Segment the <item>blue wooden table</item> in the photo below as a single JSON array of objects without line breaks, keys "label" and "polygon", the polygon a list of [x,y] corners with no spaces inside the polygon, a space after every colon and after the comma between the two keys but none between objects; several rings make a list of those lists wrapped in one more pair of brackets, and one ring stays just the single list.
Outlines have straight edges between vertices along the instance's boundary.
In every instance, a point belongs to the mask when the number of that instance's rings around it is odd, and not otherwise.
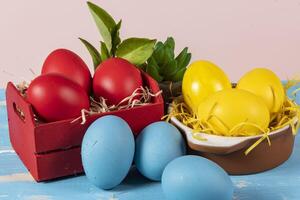
[{"label": "blue wooden table", "polygon": [[[130,173],[123,183],[115,189],[108,191],[104,191],[97,188],[88,182],[87,178],[83,175],[75,177],[48,182],[42,183],[36,183],[21,162],[11,146],[9,141],[7,119],[5,101],[4,90],[0,90],[0,200],[64,200],[66,199],[79,200],[165,200],[160,183],[155,182],[151,182],[142,177],[136,170],[132,169]],[[231,176],[233,182],[235,187],[234,200],[300,200],[300,137],[298,136],[296,140],[294,151],[292,155],[288,161],[275,169],[262,173],[254,175],[240,176]]]}]

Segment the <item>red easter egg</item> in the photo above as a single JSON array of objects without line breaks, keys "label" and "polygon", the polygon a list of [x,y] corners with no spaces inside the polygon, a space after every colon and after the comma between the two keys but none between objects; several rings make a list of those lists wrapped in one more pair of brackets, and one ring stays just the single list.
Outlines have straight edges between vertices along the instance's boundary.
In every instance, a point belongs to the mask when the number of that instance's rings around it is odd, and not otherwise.
[{"label": "red easter egg", "polygon": [[91,89],[91,75],[89,70],[87,66],[84,62],[78,55],[71,51],[66,49],[57,49],[50,53],[46,59],[43,65],[41,74],[57,73],[65,77],[70,79],[78,84],[89,94]]},{"label": "red easter egg", "polygon": [[135,90],[143,85],[143,81],[142,79],[141,72],[132,64],[126,60],[121,58],[109,58],[101,63],[96,70],[93,79],[93,90],[95,97],[102,97],[106,99],[109,105],[117,104],[126,97],[130,96]]},{"label": "red easter egg", "polygon": [[27,92],[27,99],[32,105],[38,116],[47,121],[56,121],[68,119],[80,116],[81,112],[81,109],[89,109],[89,97],[83,88],[76,83],[58,74],[47,74],[39,76],[32,81],[29,86]]}]

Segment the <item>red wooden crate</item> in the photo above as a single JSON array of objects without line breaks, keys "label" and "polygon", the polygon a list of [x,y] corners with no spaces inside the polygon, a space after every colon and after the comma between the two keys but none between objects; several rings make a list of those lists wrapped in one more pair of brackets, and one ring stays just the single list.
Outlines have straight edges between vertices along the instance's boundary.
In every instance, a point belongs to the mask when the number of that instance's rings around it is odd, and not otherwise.
[{"label": "red wooden crate", "polygon": [[[36,123],[34,120],[32,106],[25,99],[10,81],[7,86],[6,93],[7,108],[10,140],[13,147],[18,155],[36,181],[43,181],[66,176],[74,175],[83,172],[80,153],[81,142],[86,130],[91,123],[102,116],[109,115],[115,115],[124,119],[132,129],[136,136],[143,128],[149,124],[160,120],[164,113],[163,102],[162,96],[153,97],[152,103],[144,106],[136,107],[124,110],[109,112],[88,116],[85,124],[81,126],[81,120],[71,123],[73,119],[59,121],[48,123]],[[155,93],[160,90],[156,81],[146,74],[143,73],[144,86],[146,85]]]}]

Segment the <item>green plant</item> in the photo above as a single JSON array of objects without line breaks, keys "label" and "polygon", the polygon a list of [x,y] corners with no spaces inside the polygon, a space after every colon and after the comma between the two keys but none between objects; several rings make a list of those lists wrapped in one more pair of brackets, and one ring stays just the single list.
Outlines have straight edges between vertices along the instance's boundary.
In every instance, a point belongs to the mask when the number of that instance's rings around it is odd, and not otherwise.
[{"label": "green plant", "polygon": [[120,37],[120,31],[122,20],[117,23],[115,21],[105,10],[94,4],[90,2],[87,2],[90,12],[102,37],[103,41],[100,41],[100,48],[99,50],[96,48],[86,40],[82,38],[79,38],[85,46],[89,52],[92,58],[94,67],[96,70],[100,63],[108,58],[113,57],[120,57],[125,59],[136,65],[140,65],[144,64],[151,55],[152,55],[156,41],[151,39],[143,38],[137,38],[135,37],[126,39],[122,41]]},{"label": "green plant", "polygon": [[157,42],[155,46],[154,51],[150,58],[148,59],[146,64],[143,65],[143,69],[155,79],[159,82],[167,81],[176,82],[181,81],[183,77],[185,70],[191,59],[191,53],[188,53],[188,49],[186,46],[175,58],[174,52],[175,46],[175,42],[172,37],[168,37],[165,42]]}]

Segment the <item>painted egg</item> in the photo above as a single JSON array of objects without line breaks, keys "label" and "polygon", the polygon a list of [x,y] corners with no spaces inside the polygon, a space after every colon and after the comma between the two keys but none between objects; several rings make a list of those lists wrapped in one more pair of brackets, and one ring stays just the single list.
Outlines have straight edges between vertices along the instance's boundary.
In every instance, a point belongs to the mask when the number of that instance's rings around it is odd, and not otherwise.
[{"label": "painted egg", "polygon": [[81,152],[83,167],[87,177],[91,183],[102,189],[111,189],[120,184],[129,172],[133,159],[135,146],[133,134],[128,124],[121,118],[116,116],[109,115],[99,118],[90,125],[85,134],[83,139]]},{"label": "painted egg", "polygon": [[210,95],[216,92],[224,89],[231,88],[231,84],[226,74],[217,66],[209,61],[205,61],[201,60],[202,61],[197,61],[192,63],[187,69],[184,75],[182,85],[182,91],[185,103],[197,114],[197,109],[199,104],[206,98]]},{"label": "painted egg", "polygon": [[299,83],[295,85],[289,88],[288,87],[287,94],[287,95],[289,98],[290,99],[296,102],[296,104],[300,105],[300,83]]},{"label": "painted egg", "polygon": [[157,122],[149,125],[141,131],[136,141],[135,163],[137,168],[141,174],[150,179],[156,181],[160,181],[164,169],[167,164],[174,159],[185,154],[186,152],[186,147],[185,142],[181,134],[176,127],[166,122]]},{"label": "painted egg", "polygon": [[102,62],[97,68],[93,78],[93,89],[95,97],[101,97],[105,98],[110,105],[116,105],[122,101],[125,98],[131,95],[135,90],[143,85],[141,73],[134,65],[130,63],[126,60],[121,58],[111,58]]},{"label": "painted egg", "polygon": [[81,86],[88,94],[90,93],[92,80],[90,72],[86,64],[85,63],[78,55],[71,51],[66,49],[57,49],[50,53],[44,62],[42,69],[42,74],[57,73],[65,77],[70,79]]},{"label": "painted egg", "polygon": [[254,94],[261,97],[265,102],[271,114],[272,115],[278,112],[282,107],[285,100],[285,94],[283,86],[280,79],[279,78],[275,73],[268,69],[262,68],[257,68],[252,70],[247,73],[238,81],[237,88],[240,89],[246,90],[253,93]]},{"label": "painted egg", "polygon": [[162,176],[162,187],[165,197],[169,200],[201,200],[199,199],[208,200],[232,200],[233,196],[233,185],[231,180],[227,173],[223,169],[213,162],[209,160],[199,156],[188,155],[186,156],[180,157],[170,162],[165,169]]},{"label": "painted egg", "polygon": [[212,128],[215,133],[222,135],[229,135],[233,136],[242,135],[254,135],[261,134],[263,130],[267,130],[270,120],[270,116],[268,108],[264,102],[263,99],[257,96],[252,93],[245,90],[235,89],[226,89],[218,92],[212,95],[199,105],[198,110],[198,118],[203,124],[207,129]]},{"label": "painted egg", "polygon": [[27,92],[27,100],[32,104],[35,111],[37,112],[38,116],[47,121],[56,121],[68,119],[80,116],[82,109],[89,109],[89,97],[82,87],[70,80],[58,74],[47,74],[39,76],[32,81],[29,86]]}]

